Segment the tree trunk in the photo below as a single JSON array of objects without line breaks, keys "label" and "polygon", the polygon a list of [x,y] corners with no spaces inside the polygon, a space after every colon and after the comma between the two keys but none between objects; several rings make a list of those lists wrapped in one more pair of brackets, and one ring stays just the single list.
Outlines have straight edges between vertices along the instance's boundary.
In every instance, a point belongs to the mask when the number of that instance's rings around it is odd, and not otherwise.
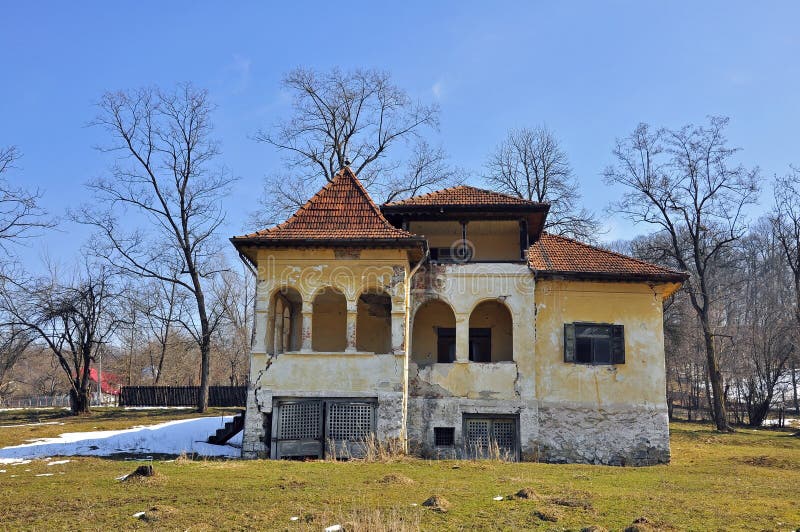
[{"label": "tree trunk", "polygon": [[728,423],[725,403],[724,384],[723,377],[719,369],[714,339],[707,322],[707,318],[702,315],[702,321],[707,359],[707,373],[713,397],[709,398],[711,402],[714,420],[718,431],[725,432],[733,431]]},{"label": "tree trunk", "polygon": [[90,398],[90,394],[88,390],[83,390],[72,388],[70,391],[70,407],[72,415],[88,414],[90,411],[90,406],[91,402]]},{"label": "tree trunk", "polygon": [[792,367],[791,372],[793,392],[793,400],[795,415],[800,415],[800,404],[798,401],[798,393],[797,372],[796,361],[792,361]]}]

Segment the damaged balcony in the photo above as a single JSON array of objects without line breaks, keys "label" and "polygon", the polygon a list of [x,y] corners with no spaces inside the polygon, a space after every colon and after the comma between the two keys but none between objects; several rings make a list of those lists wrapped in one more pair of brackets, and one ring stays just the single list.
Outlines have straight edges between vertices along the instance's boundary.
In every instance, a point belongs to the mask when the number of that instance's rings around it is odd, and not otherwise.
[{"label": "damaged balcony", "polygon": [[422,304],[415,312],[412,331],[411,360],[409,367],[409,395],[420,397],[457,397],[473,399],[515,399],[518,370],[514,357],[514,341],[512,313],[503,301],[495,299],[479,302],[467,316],[459,315],[459,320],[449,304],[440,299],[433,299]]}]

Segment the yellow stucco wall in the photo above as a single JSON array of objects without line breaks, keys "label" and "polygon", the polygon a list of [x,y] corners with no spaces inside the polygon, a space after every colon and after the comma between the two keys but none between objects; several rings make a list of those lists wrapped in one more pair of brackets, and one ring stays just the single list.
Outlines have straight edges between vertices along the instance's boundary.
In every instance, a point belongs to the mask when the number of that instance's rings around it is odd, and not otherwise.
[{"label": "yellow stucco wall", "polygon": [[474,259],[482,261],[487,260],[521,260],[519,221],[498,220],[496,221],[470,221],[467,226],[467,239],[475,246]]},{"label": "yellow stucco wall", "polygon": [[[662,295],[671,285],[650,285],[643,283],[620,283],[538,280],[535,291],[536,309],[535,373],[537,394],[540,400],[549,403],[584,404],[596,407],[608,407],[620,405],[639,406],[665,406],[665,382],[662,317]],[[625,364],[588,366],[563,362],[563,324],[573,322],[592,322],[622,324],[625,328]]]},{"label": "yellow stucco wall", "polygon": [[[258,278],[255,329],[251,363],[251,380],[260,386],[274,388],[276,394],[283,390],[334,390],[370,393],[380,389],[393,390],[403,386],[404,376],[403,365],[397,363],[398,356],[405,355],[406,288],[405,279],[410,267],[406,250],[391,249],[336,250],[332,249],[259,249],[258,254]],[[311,322],[312,342],[304,338],[306,347],[295,350],[303,355],[283,354],[271,359],[271,302],[275,293],[286,286],[298,291],[302,300],[301,320]],[[366,353],[355,348],[358,317],[358,298],[364,291],[384,291],[391,299],[391,349],[396,355]],[[344,295],[345,301],[321,300],[321,313],[314,313],[315,297],[331,287]],[[368,346],[386,345],[385,337],[360,342]],[[354,347],[346,353],[344,338],[352,334]],[[370,320],[362,320],[362,335],[369,334]],[[270,368],[266,375],[263,370],[269,362]],[[355,326],[348,330],[348,320]]]},{"label": "yellow stucco wall", "polygon": [[484,301],[471,312],[469,324],[470,328],[491,328],[491,362],[513,361],[513,344],[512,317],[506,306],[496,301]]}]

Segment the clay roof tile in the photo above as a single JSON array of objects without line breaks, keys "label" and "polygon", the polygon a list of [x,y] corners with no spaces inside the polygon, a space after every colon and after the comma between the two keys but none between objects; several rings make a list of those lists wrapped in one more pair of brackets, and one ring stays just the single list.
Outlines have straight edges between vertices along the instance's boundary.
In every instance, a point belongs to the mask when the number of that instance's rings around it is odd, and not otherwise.
[{"label": "clay roof tile", "polygon": [[586,278],[630,280],[646,280],[676,282],[683,282],[689,276],[685,273],[669,269],[621,254],[582,243],[565,237],[543,233],[537,241],[531,245],[528,251],[529,266],[540,275]]}]

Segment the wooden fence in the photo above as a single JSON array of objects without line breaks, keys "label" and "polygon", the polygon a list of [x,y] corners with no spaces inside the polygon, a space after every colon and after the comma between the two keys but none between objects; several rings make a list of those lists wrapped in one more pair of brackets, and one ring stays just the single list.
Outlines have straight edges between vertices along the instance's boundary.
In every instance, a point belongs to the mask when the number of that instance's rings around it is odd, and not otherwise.
[{"label": "wooden fence", "polygon": [[[122,386],[120,390],[119,399],[119,406],[157,407],[180,406],[196,406],[199,389],[199,386]],[[246,386],[210,386],[208,405],[212,407],[244,407],[246,403]]]}]

